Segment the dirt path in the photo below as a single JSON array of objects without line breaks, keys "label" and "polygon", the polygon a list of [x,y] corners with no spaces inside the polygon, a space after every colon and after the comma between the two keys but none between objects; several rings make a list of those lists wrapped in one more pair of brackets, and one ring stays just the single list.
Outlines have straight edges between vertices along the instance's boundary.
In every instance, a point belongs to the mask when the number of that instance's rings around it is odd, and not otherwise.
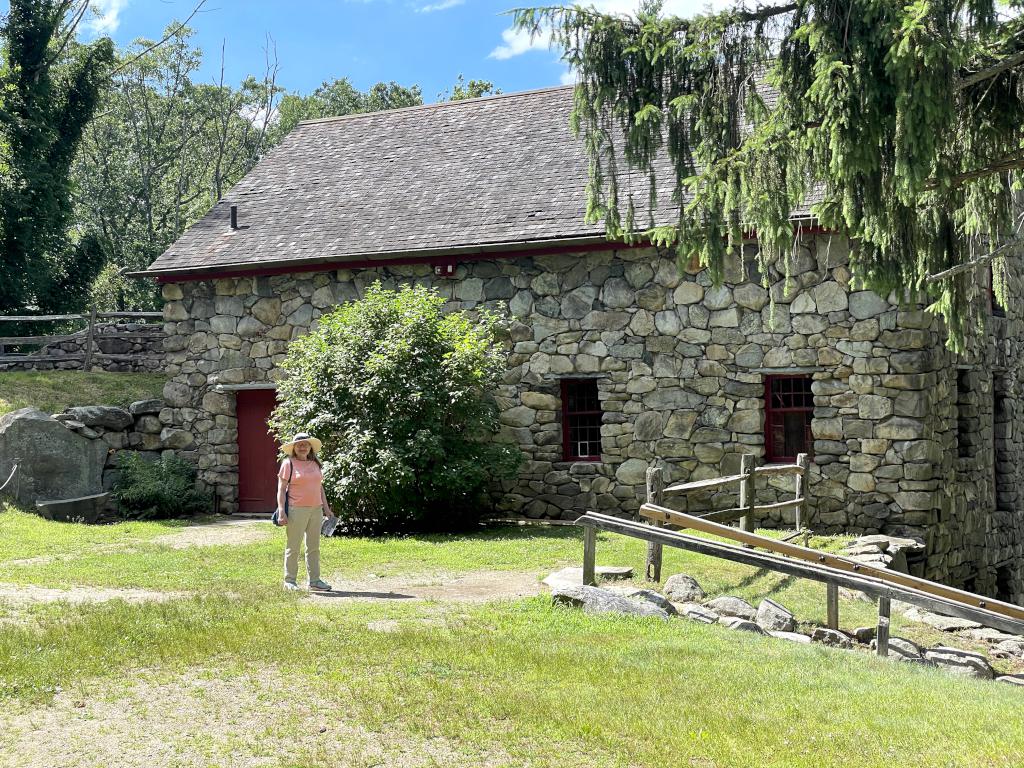
[{"label": "dirt path", "polygon": [[340,604],[354,600],[434,600],[447,602],[474,603],[496,600],[511,600],[545,593],[547,589],[539,579],[542,574],[511,571],[477,571],[458,575],[449,574],[417,575],[373,578],[355,581],[339,579],[332,582],[334,592],[310,594],[310,599],[322,602],[336,602]]},{"label": "dirt path", "polygon": [[164,592],[133,588],[108,588],[88,586],[73,586],[63,589],[0,583],[0,604],[17,607],[41,603],[66,602],[73,604],[100,603],[118,599],[124,600],[130,603],[159,602],[180,598],[188,594],[181,592]]},{"label": "dirt path", "polygon": [[219,520],[214,522],[190,525],[172,533],[162,535],[149,540],[154,544],[166,546],[176,549],[230,545],[240,546],[269,538],[273,532],[273,528],[268,520],[239,519],[235,520]]},{"label": "dirt path", "polygon": [[371,731],[350,715],[352,693],[299,685],[272,667],[248,675],[234,676],[213,670],[190,672],[168,679],[141,672],[129,682],[111,682],[59,694],[47,705],[12,704],[0,712],[0,750],[5,768],[33,768],[115,766],[123,768],[230,766],[234,768],[287,765],[392,766],[399,768],[458,765],[493,766],[517,765],[508,755],[483,754],[443,737],[426,738],[393,728]]}]

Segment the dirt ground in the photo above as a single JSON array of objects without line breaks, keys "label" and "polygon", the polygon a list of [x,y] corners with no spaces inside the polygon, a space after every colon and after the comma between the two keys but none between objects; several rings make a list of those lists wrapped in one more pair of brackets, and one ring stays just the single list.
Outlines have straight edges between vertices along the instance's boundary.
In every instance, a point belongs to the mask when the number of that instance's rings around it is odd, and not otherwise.
[{"label": "dirt ground", "polygon": [[333,593],[312,593],[309,598],[321,602],[336,601],[340,604],[353,600],[435,600],[447,602],[475,603],[493,600],[515,599],[537,595],[546,591],[537,574],[524,572],[502,571],[479,571],[458,575],[428,575],[397,577],[380,577],[354,581],[332,580]]},{"label": "dirt ground", "polygon": [[268,538],[273,534],[273,527],[265,520],[240,519],[236,520],[219,520],[215,522],[187,526],[178,531],[151,539],[153,543],[177,549],[229,545],[242,545]]},{"label": "dirt ground", "polygon": [[169,679],[136,673],[128,685],[60,692],[48,706],[17,706],[0,714],[0,761],[7,768],[43,768],[87,766],[117,766],[123,768],[230,766],[234,768],[319,763],[335,766],[395,766],[399,768],[466,765],[514,765],[507,755],[468,753],[455,742],[443,737],[425,738],[394,730],[368,730],[346,717],[347,695],[325,696],[307,687],[300,688],[271,667],[254,674],[236,677],[213,670],[191,672]]}]

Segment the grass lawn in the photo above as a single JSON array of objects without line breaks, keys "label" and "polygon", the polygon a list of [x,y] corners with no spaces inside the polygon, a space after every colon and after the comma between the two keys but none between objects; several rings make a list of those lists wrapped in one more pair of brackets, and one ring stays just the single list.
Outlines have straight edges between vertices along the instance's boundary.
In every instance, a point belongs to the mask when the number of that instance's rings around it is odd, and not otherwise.
[{"label": "grass lawn", "polygon": [[124,407],[135,401],[161,397],[166,377],[160,374],[92,372],[70,371],[22,372],[0,372],[0,415],[25,407],[34,406],[48,413],[59,413],[69,406],[92,405],[111,405]]},{"label": "grass lawn", "polygon": [[[552,605],[548,597],[477,604],[401,601],[361,602],[287,594],[279,590],[280,531],[235,545],[175,547],[170,542],[182,523],[146,522],[97,527],[52,523],[8,508],[0,513],[0,583],[8,585],[126,587],[189,592],[187,597],[162,602],[0,604],[0,755],[17,755],[12,765],[206,765],[726,766],[1011,766],[1024,765],[1024,694],[1010,686],[955,678],[945,673],[818,646],[802,646],[690,622],[587,615]],[[571,528],[501,528],[470,535],[323,541],[325,575],[333,579],[488,571],[543,573],[581,560],[581,531]],[[689,572],[711,593],[737,594],[755,602],[769,594],[807,622],[824,621],[824,587],[666,548],[664,573]],[[642,543],[604,533],[599,536],[598,563],[643,566]],[[844,600],[840,618],[846,628],[874,622],[872,605]],[[896,633],[929,642],[950,637],[894,617]]]}]

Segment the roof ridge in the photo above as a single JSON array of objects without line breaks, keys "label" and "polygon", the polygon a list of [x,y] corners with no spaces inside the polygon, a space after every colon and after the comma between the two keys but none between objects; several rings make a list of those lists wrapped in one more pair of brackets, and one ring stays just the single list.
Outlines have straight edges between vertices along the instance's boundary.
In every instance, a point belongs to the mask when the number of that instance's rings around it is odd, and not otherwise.
[{"label": "roof ridge", "polygon": [[453,101],[442,101],[399,108],[366,112],[355,113],[344,115],[299,121],[296,127],[364,118],[386,114],[391,114],[466,106],[481,102],[546,93],[555,91],[573,89],[575,85],[560,85],[507,93],[494,94],[478,97]]}]

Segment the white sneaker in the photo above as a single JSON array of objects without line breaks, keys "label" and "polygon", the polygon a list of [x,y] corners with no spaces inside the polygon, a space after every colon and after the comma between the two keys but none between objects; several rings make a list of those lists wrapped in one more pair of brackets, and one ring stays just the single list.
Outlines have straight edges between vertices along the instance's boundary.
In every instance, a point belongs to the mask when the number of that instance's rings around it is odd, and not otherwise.
[{"label": "white sneaker", "polygon": [[285,590],[296,591],[300,589],[296,582],[288,580],[283,581],[283,586]]}]

